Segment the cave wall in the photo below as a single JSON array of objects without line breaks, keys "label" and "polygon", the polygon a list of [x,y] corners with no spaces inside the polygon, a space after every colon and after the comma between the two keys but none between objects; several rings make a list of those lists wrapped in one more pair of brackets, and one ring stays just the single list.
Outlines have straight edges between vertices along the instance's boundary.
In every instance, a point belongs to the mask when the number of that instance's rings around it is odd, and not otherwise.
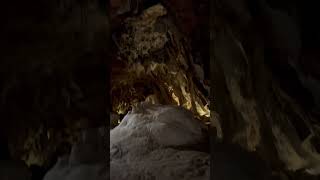
[{"label": "cave wall", "polygon": [[[316,25],[311,24],[315,18],[311,4],[294,1],[233,1],[229,0],[223,1],[212,1],[210,9],[207,1],[176,1],[164,0],[160,2],[166,7],[170,17],[179,30],[180,36],[184,37],[190,45],[192,51],[197,51],[200,55],[199,64],[203,65],[206,79],[211,79],[210,86],[210,94],[211,122],[214,139],[227,143],[238,144],[247,150],[258,154],[273,170],[275,174],[282,172],[287,172],[289,177],[293,172],[314,174],[318,174],[319,160],[319,150],[318,146],[319,136],[319,97],[319,84],[316,70],[318,66],[317,59],[317,45],[316,40],[318,36]],[[124,16],[117,15],[112,24],[116,24],[131,13],[132,17],[140,13],[135,6],[131,6],[128,1],[121,1],[113,0],[110,5],[119,13]],[[196,53],[192,52],[193,57],[197,62]],[[126,65],[117,64],[120,69]],[[207,51],[210,41],[210,52]],[[145,1],[136,1],[142,4]]]},{"label": "cave wall", "polygon": [[[246,149],[258,153],[275,171],[305,171],[311,174],[319,174],[319,132],[318,105],[317,101],[319,93],[317,89],[319,82],[311,67],[319,65],[314,59],[318,46],[311,42],[311,36],[318,37],[318,33],[310,29],[317,28],[310,24],[312,16],[305,7],[308,3],[295,4],[283,1],[238,1],[236,2],[215,0],[211,5],[211,43],[210,47],[211,63],[212,109],[218,113],[224,142],[239,144]],[[312,85],[306,81],[312,79]]]},{"label": "cave wall", "polygon": [[24,159],[28,165],[32,164],[48,166],[55,162],[57,156],[70,152],[71,143],[75,142],[81,129],[91,127],[106,125],[107,87],[108,83],[107,70],[109,34],[109,22],[106,2],[98,0],[78,1],[74,0],[24,1],[4,1],[1,6],[1,25],[0,82],[1,102],[0,106],[1,116],[1,126],[0,133],[3,139],[8,139],[1,142],[5,150],[8,142],[12,159]]},{"label": "cave wall", "polygon": [[[208,1],[182,0],[162,0],[182,36],[186,37],[187,44],[194,50],[191,55],[200,54],[194,61],[204,67],[205,79],[211,79],[211,107],[215,112],[211,114],[220,139],[228,143],[235,143],[250,151],[256,152],[278,173],[282,171],[304,171],[310,174],[318,174],[320,157],[319,152],[319,91],[320,83],[318,55],[319,47],[318,42],[320,37],[316,21],[316,5],[310,2],[286,1],[234,1],[228,0],[224,1],[214,0],[211,5],[210,34],[208,30]],[[1,7],[1,19],[4,25],[0,32],[2,47],[0,68],[1,112],[1,122],[6,125],[1,127],[1,135],[9,139],[12,147],[18,147],[11,152],[17,159],[24,155],[24,151],[45,156],[52,156],[53,152],[46,153],[46,149],[55,149],[59,139],[65,138],[64,133],[70,138],[70,131],[77,131],[77,127],[96,126],[104,122],[106,110],[108,77],[104,67],[106,61],[108,48],[113,51],[113,47],[109,46],[110,27],[106,12],[104,1],[75,1],[71,0],[59,1],[52,0],[44,2],[35,0],[31,2],[23,1],[5,1]],[[127,1],[113,0],[111,12],[116,11],[117,17],[112,20],[113,29],[119,28],[125,13],[139,14],[144,8],[143,1],[138,1],[137,6],[131,6]],[[48,133],[60,131],[53,140],[48,141]],[[54,147],[38,147],[37,144],[48,144],[52,143]],[[207,51],[209,35],[211,40],[210,55]],[[44,161],[40,158],[33,161],[40,164]],[[26,139],[31,140],[25,149]],[[126,66],[117,64],[120,70]],[[15,136],[18,131],[21,136]]]},{"label": "cave wall", "polygon": [[[200,43],[207,33],[194,32],[195,30],[194,26],[186,27],[184,23],[189,18],[179,18],[193,12],[193,7],[188,3],[178,7],[176,2],[148,1],[142,1],[139,7],[139,11],[136,11],[135,1],[126,3],[115,1],[111,1],[111,6],[115,14],[111,15],[112,27],[112,37],[114,54],[112,58],[111,81],[111,94],[112,112],[121,115],[125,114],[135,105],[140,102],[147,101],[150,103],[157,103],[166,105],[171,104],[178,105],[190,110],[200,119],[204,122],[208,122],[210,114],[208,96],[209,89],[206,78],[209,71],[202,70],[205,66],[203,59],[209,56],[205,52],[209,50],[201,47],[207,45]],[[199,22],[195,21],[190,23],[202,24]],[[185,12],[179,15],[175,12]],[[190,19],[195,18],[192,13]],[[175,8],[180,8],[179,11]]]}]

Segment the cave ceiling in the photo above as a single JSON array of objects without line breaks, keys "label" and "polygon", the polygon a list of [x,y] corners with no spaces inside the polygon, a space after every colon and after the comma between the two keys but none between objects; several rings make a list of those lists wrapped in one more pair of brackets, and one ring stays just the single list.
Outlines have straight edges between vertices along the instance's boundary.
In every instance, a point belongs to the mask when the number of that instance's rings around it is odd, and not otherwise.
[{"label": "cave ceiling", "polygon": [[204,58],[200,56],[196,57],[191,48],[190,39],[186,38],[175,24],[175,20],[164,5],[158,3],[145,9],[140,13],[123,18],[119,31],[113,31],[112,36],[113,42],[116,49],[116,54],[112,60],[111,83],[111,92],[112,112],[119,114],[126,114],[135,103],[146,101],[151,103],[172,104],[182,106],[192,111],[197,117],[205,122],[209,122],[210,113],[209,106],[210,102],[208,97],[209,89],[208,80],[205,76],[203,68],[204,64],[196,58]]}]

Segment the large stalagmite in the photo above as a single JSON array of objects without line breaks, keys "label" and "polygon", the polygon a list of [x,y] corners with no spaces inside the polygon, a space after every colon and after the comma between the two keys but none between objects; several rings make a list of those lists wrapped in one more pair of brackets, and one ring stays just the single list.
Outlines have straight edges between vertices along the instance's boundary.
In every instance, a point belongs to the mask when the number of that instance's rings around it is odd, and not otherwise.
[{"label": "large stalagmite", "polygon": [[209,178],[209,155],[207,147],[199,148],[201,144],[206,143],[206,139],[205,126],[200,122],[194,118],[191,112],[180,107],[174,106],[153,105],[146,103],[141,104],[126,115],[119,125],[110,132],[110,179],[125,180],[153,179],[166,180],[174,180],[178,179],[193,180],[205,180]]}]

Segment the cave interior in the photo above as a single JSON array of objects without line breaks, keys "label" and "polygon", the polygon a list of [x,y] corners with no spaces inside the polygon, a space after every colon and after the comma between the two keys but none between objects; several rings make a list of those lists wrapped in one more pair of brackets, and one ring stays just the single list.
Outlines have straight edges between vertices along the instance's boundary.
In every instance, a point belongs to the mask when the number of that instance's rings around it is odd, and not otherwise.
[{"label": "cave interior", "polygon": [[[216,180],[235,179],[266,179],[283,180],[318,179],[320,175],[320,45],[320,33],[318,25],[317,7],[312,1],[284,0],[116,0],[33,0],[29,1],[16,0],[3,2],[0,16],[4,25],[1,29],[0,80],[0,179],[52,180],[89,179],[135,180],[144,179],[212,179]],[[182,158],[173,160],[173,154]]]}]

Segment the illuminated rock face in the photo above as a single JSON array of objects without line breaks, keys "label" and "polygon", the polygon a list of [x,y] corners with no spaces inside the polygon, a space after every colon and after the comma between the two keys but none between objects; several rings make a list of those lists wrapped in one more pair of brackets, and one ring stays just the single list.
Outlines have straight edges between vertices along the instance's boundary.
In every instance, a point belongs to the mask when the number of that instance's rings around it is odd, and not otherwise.
[{"label": "illuminated rock face", "polygon": [[126,115],[120,124],[110,132],[110,175],[111,179],[124,180],[153,179],[165,180],[186,179],[202,180],[209,178],[209,154],[204,152],[199,152],[190,147],[205,141],[202,124],[193,118],[192,113],[180,107],[174,106],[167,106],[144,104],[140,104],[140,106],[134,109]]},{"label": "illuminated rock face", "polygon": [[209,90],[205,82],[206,81],[203,70],[203,64],[200,65],[195,63],[196,60],[191,53],[190,47],[185,38],[175,25],[174,20],[169,17],[166,7],[160,4],[157,4],[146,9],[139,15],[131,17],[127,17],[123,22],[123,31],[113,33],[113,38],[115,43],[119,50],[113,62],[111,76],[112,74],[111,84],[112,106],[112,110],[120,114],[126,114],[132,105],[138,102],[148,100],[162,104],[178,105],[186,108],[190,110],[202,120],[207,121],[210,115],[209,107],[209,103],[207,95]]}]

